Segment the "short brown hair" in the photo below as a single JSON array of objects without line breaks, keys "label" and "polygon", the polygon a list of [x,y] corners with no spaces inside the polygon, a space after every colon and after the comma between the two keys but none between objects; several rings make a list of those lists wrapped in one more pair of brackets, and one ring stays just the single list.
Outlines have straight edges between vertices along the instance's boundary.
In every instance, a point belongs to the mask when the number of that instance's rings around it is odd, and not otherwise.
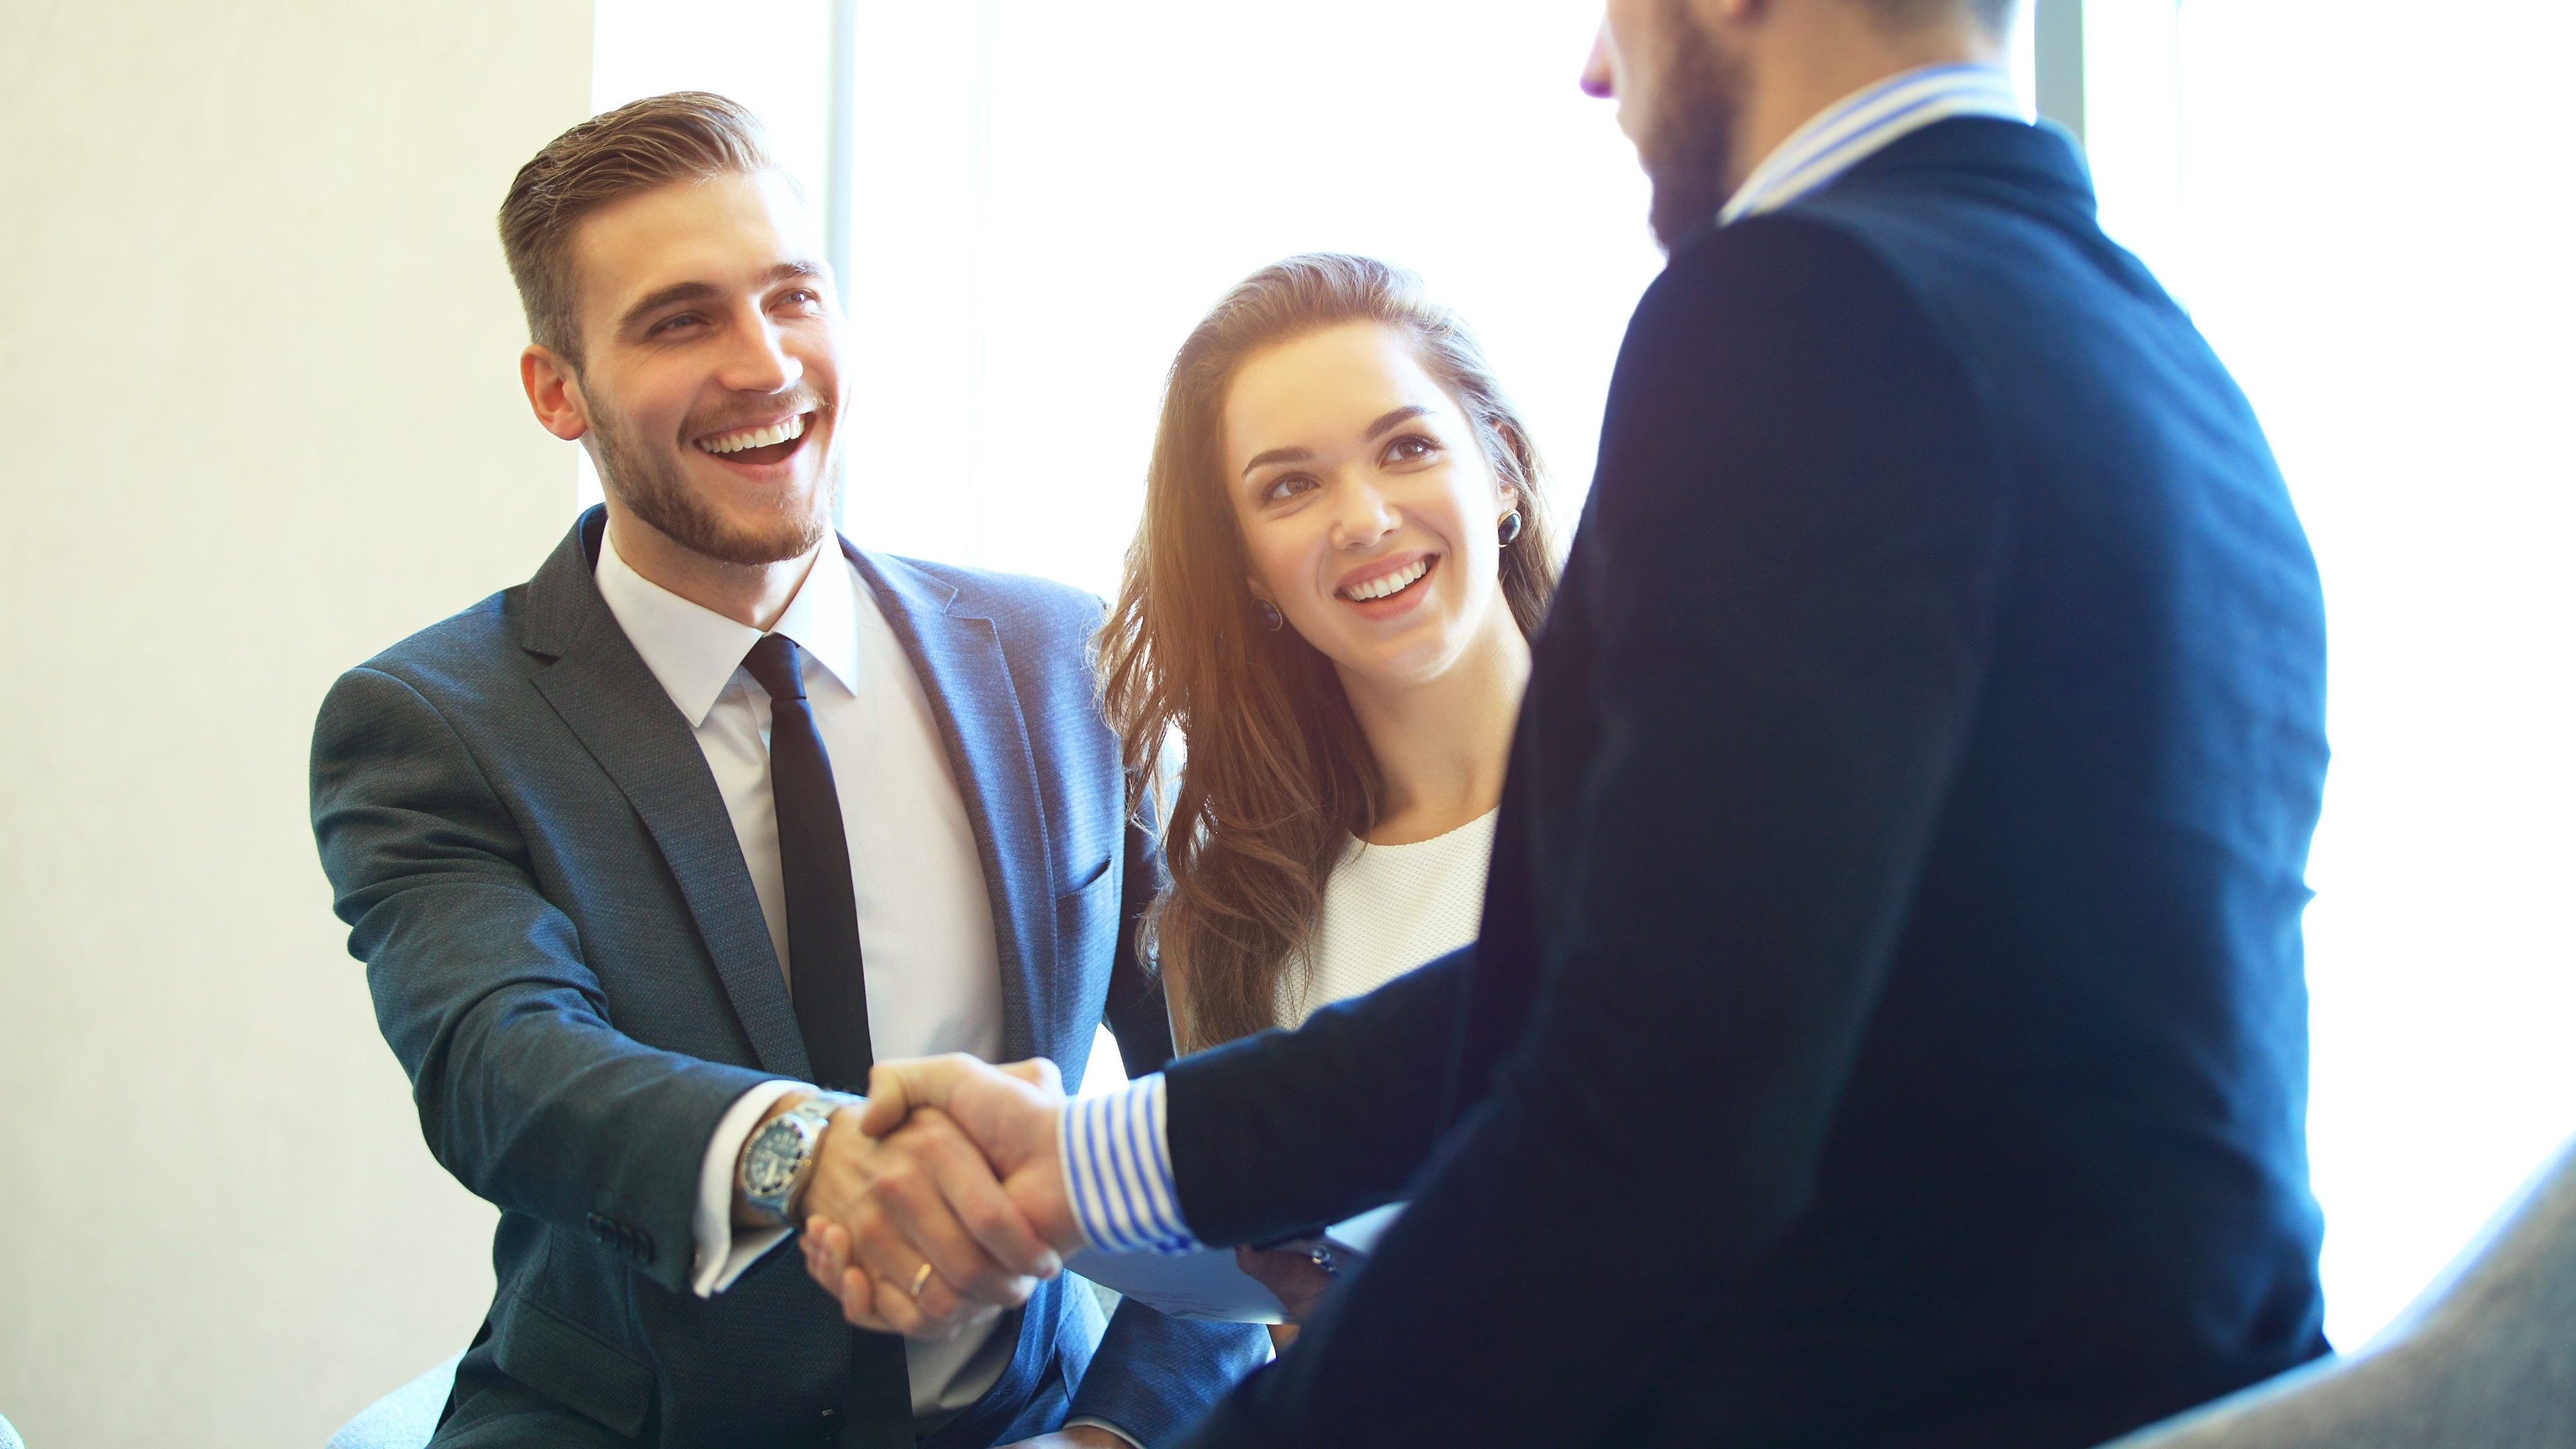
[{"label": "short brown hair", "polygon": [[762,125],[751,111],[724,96],[686,90],[638,100],[586,120],[553,139],[518,171],[497,218],[506,260],[522,301],[533,341],[580,365],[580,340],[572,262],[572,237],[581,219],[605,204],[673,182],[770,169],[773,164]]}]

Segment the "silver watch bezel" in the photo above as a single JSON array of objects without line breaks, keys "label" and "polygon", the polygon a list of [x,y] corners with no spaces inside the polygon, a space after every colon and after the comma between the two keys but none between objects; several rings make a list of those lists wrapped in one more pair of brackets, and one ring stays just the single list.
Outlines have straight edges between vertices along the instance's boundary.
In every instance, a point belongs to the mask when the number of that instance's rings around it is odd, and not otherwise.
[{"label": "silver watch bezel", "polygon": [[[845,1094],[818,1091],[761,1126],[747,1143],[737,1170],[737,1180],[747,1202],[783,1226],[793,1226],[792,1211],[798,1196],[809,1177],[821,1139],[834,1110],[862,1100]],[[755,1158],[793,1154],[785,1179],[775,1192],[762,1192],[753,1184],[752,1171]],[[795,1139],[791,1148],[780,1139],[790,1135]]]}]

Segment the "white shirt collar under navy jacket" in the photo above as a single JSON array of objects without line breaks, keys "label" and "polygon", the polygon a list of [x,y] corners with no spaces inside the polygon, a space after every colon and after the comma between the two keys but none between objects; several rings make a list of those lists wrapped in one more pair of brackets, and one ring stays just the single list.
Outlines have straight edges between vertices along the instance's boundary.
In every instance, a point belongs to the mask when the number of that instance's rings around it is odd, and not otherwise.
[{"label": "white shirt collar under navy jacket", "polygon": [[2022,104],[2007,74],[1996,67],[1971,64],[1945,64],[1912,69],[1862,89],[1811,118],[1769,154],[1754,170],[1718,215],[1719,226],[1777,209],[1822,188],[1861,161],[1910,133],[1954,117],[1975,116],[2025,120]]},{"label": "white shirt collar under navy jacket", "polygon": [[[763,632],[720,615],[641,578],[604,537],[594,579],[605,601],[640,656],[694,730],[700,728]],[[841,559],[830,549],[815,565],[808,586],[801,587],[775,627],[854,695],[860,691],[855,588],[834,587],[828,570]]]}]

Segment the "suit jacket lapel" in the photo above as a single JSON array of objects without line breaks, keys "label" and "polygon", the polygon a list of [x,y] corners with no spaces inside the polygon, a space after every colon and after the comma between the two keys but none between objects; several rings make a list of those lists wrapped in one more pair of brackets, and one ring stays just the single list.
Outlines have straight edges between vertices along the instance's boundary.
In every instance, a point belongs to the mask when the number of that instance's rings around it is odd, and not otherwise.
[{"label": "suit jacket lapel", "polygon": [[910,658],[933,708],[976,838],[992,907],[1002,973],[1005,1061],[1038,1054],[1036,1023],[1056,1019],[1040,998],[1054,950],[1051,884],[1055,877],[1033,750],[996,625],[992,619],[957,613],[957,590],[899,559],[862,552],[842,543]]},{"label": "suit jacket lapel", "polygon": [[530,583],[522,647],[554,661],[534,674],[535,685],[635,809],[671,871],[710,954],[724,989],[763,1069],[803,1080],[812,1074],[785,981],[728,814],[690,727],[641,659],[598,594],[591,577],[604,524],[604,511],[593,508]]}]

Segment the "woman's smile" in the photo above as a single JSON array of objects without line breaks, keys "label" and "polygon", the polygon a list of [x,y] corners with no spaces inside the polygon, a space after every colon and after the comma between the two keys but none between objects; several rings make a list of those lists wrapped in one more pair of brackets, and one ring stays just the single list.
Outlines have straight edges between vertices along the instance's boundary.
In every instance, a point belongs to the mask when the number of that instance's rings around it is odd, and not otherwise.
[{"label": "woman's smile", "polygon": [[1371,620],[1384,620],[1412,610],[1431,592],[1424,584],[1436,570],[1441,555],[1414,549],[1385,558],[1347,573],[1332,591],[1336,599]]}]

